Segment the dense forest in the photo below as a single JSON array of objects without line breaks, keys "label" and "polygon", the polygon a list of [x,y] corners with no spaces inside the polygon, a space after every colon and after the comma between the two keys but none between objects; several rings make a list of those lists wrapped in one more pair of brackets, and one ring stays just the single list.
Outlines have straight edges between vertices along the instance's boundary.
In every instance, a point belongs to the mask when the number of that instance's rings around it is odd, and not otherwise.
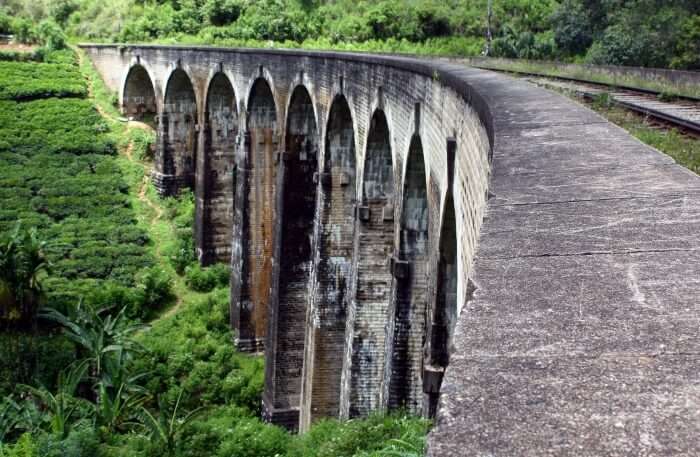
[{"label": "dense forest", "polygon": [[[600,64],[632,65],[692,69],[700,69],[700,3],[696,0],[305,0],[118,0],[107,2],[95,0],[2,0],[3,11],[0,15],[0,32],[11,33],[30,41],[36,34],[33,26],[47,20],[62,27],[68,35],[77,39],[99,41],[189,43],[255,46],[277,46],[401,52],[468,56],[486,53],[493,56],[534,59],[552,59]],[[486,38],[490,23],[492,41],[487,45]]]}]

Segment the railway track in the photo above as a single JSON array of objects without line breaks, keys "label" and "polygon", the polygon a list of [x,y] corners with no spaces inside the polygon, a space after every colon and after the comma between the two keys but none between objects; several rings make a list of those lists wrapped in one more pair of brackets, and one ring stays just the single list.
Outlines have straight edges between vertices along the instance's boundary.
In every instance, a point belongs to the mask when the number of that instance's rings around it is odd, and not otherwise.
[{"label": "railway track", "polygon": [[548,88],[570,91],[589,99],[594,99],[606,93],[611,101],[625,108],[679,127],[700,136],[700,100],[676,97],[673,101],[664,101],[659,99],[657,94],[628,89],[623,89],[613,86],[606,86],[601,84],[567,80],[565,81],[547,77],[538,76],[525,78],[530,82]]}]

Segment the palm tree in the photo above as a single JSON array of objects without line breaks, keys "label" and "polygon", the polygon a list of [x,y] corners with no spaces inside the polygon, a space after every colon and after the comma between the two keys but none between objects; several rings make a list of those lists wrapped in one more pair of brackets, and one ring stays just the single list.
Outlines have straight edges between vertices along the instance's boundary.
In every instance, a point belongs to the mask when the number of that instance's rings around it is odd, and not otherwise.
[{"label": "palm tree", "polygon": [[0,242],[0,319],[11,322],[22,324],[33,324],[43,296],[41,281],[42,275],[50,271],[50,265],[45,255],[46,243],[38,237],[36,228],[24,229],[20,220],[8,237]]}]

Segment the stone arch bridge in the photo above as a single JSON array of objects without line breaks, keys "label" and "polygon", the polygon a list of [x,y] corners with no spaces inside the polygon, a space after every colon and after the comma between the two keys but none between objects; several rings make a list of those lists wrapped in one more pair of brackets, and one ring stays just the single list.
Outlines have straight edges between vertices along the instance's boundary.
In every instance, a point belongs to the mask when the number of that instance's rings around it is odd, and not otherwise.
[{"label": "stone arch bridge", "polygon": [[[231,318],[240,350],[265,351],[264,417],[274,423],[303,430],[320,417],[359,417],[375,410],[400,407],[431,417],[441,405],[429,446],[431,455],[513,455],[525,449],[565,449],[596,436],[593,455],[631,445],[632,451],[669,444],[656,436],[670,427],[685,433],[698,432],[698,363],[690,354],[698,348],[698,274],[699,179],[584,108],[564,98],[499,75],[442,62],[404,58],[318,52],[225,49],[206,47],[83,45],[128,116],[155,116],[158,135],[153,181],[163,195],[190,188],[196,196],[196,248],[201,263],[231,262]],[[644,389],[654,383],[660,396],[650,397]],[[678,414],[682,419],[662,420],[658,414]]]}]

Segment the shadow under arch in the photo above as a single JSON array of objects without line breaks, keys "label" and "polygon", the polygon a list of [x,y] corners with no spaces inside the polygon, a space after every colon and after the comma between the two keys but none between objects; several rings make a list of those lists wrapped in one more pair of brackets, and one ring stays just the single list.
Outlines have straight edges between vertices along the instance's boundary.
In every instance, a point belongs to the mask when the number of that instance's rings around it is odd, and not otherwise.
[{"label": "shadow under arch", "polygon": [[394,274],[396,278],[393,336],[388,402],[389,408],[405,408],[415,414],[422,413],[423,399],[421,377],[415,375],[422,372],[423,358],[423,340],[425,332],[425,317],[428,295],[429,215],[424,153],[421,140],[418,135],[413,135],[409,146],[403,190],[403,201],[401,207],[398,260],[394,263]]},{"label": "shadow under arch", "polygon": [[430,417],[434,417],[437,410],[440,386],[444,372],[449,362],[449,349],[457,319],[458,297],[458,286],[457,239],[454,199],[451,191],[446,196],[440,233],[439,252],[436,289],[435,308],[432,313],[432,327],[430,331],[429,370],[435,375],[434,388],[427,393],[428,410],[426,414]]},{"label": "shadow under arch", "polygon": [[197,109],[196,98],[193,85],[187,73],[182,68],[178,68],[173,71],[168,80],[166,87],[163,109],[159,125],[161,141],[158,143],[161,148],[160,172],[165,176],[164,190],[167,195],[177,194],[181,188],[187,187],[194,188],[197,148]]},{"label": "shadow under arch", "polygon": [[121,113],[126,116],[141,120],[149,116],[154,116],[157,112],[157,100],[154,85],[146,68],[139,64],[135,64],[128,71],[124,84],[122,95]]},{"label": "shadow under arch", "polygon": [[207,93],[204,124],[204,148],[202,160],[203,176],[201,197],[203,206],[203,224],[206,230],[201,230],[201,262],[206,265],[216,262],[230,262],[235,191],[234,186],[235,156],[236,143],[239,127],[236,95],[229,79],[223,72],[217,72],[210,81]]},{"label": "shadow under arch", "polygon": [[277,303],[270,317],[270,324],[266,346],[267,352],[266,368],[268,378],[276,380],[268,386],[264,397],[266,418],[270,421],[293,430],[298,430],[303,358],[304,353],[303,338],[306,326],[306,315],[311,299],[310,290],[314,260],[314,229],[316,209],[317,186],[314,179],[318,171],[319,136],[312,99],[304,85],[299,85],[293,90],[287,112],[285,143],[286,147],[282,164],[278,169],[282,176],[278,177],[281,206],[276,223],[280,228],[280,247]]},{"label": "shadow under arch", "polygon": [[318,176],[320,197],[318,253],[319,263],[317,267],[314,302],[308,313],[317,316],[306,332],[300,425],[301,430],[307,430],[312,421],[325,417],[336,417],[339,413],[343,348],[353,252],[354,228],[354,215],[356,168],[354,125],[347,99],[341,94],[333,99],[328,118],[325,141],[324,168]]}]

